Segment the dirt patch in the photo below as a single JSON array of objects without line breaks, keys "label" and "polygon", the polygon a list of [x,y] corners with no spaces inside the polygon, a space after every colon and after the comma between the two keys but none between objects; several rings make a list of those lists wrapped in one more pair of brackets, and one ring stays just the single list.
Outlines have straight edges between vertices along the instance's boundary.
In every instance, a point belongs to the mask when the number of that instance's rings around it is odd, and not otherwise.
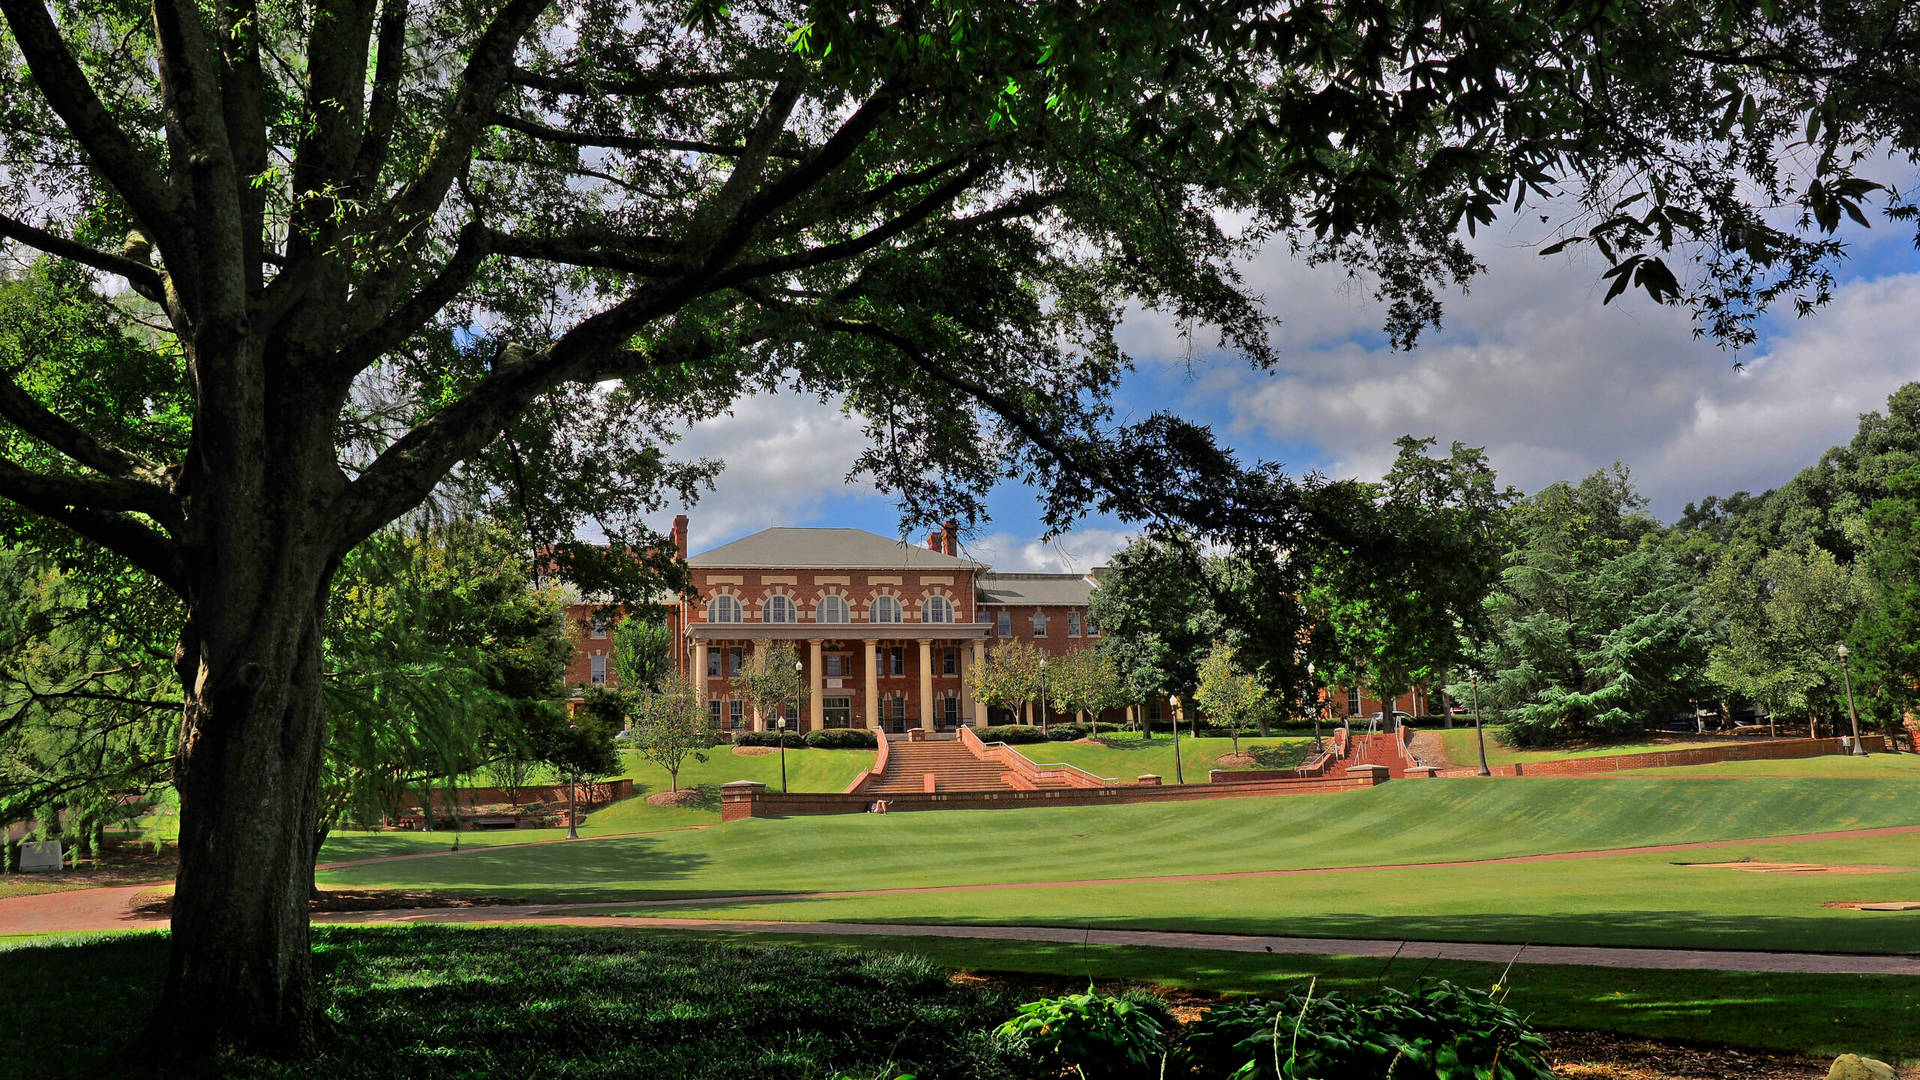
[{"label": "dirt patch", "polygon": [[1675,863],[1674,865],[1690,868],[1725,869],[1756,873],[1770,873],[1860,875],[1882,874],[1906,872],[1912,868],[1905,867],[1865,864],[1831,864],[1738,860],[1727,862],[1699,863]]},{"label": "dirt patch", "polygon": [[[525,904],[524,899],[480,896],[454,896],[407,890],[343,890],[323,890],[310,901],[310,912],[315,913],[359,912],[398,909],[444,909]],[[136,915],[160,917],[171,916],[172,892],[155,891],[138,895],[129,910]]]},{"label": "dirt patch", "polygon": [[1835,901],[1824,903],[1822,907],[1832,909],[1847,909],[1865,911],[1903,911],[1920,910],[1920,901]]},{"label": "dirt patch", "polygon": [[1256,764],[1256,758],[1251,754],[1246,752],[1224,754],[1216,758],[1214,764],[1221,768],[1250,768]]},{"label": "dirt patch", "polygon": [[1808,1080],[1824,1077],[1831,1063],[1829,1059],[1650,1040],[1608,1032],[1582,1031],[1549,1031],[1543,1033],[1549,1044],[1555,1074],[1568,1080],[1595,1078],[1627,1080]]},{"label": "dirt patch", "polygon": [[645,797],[645,801],[648,805],[658,807],[693,808],[702,808],[716,801],[706,792],[698,788],[687,788],[677,791],[669,791],[652,794]]},{"label": "dirt patch", "polygon": [[1410,742],[1409,750],[1417,760],[1424,765],[1448,769],[1454,765],[1447,752],[1444,738],[1438,731],[1424,730],[1416,730]]},{"label": "dirt patch", "polygon": [[731,751],[734,755],[744,757],[753,757],[766,756],[778,753],[780,748],[774,747],[750,746],[734,746]]}]

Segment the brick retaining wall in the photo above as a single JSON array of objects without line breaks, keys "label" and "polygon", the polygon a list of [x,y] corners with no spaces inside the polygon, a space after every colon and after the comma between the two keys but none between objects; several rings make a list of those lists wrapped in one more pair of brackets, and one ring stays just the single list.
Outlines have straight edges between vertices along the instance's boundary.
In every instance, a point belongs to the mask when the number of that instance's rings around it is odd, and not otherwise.
[{"label": "brick retaining wall", "polygon": [[[1313,778],[1175,786],[1141,784],[1092,788],[1057,788],[1032,790],[895,794],[887,799],[888,812],[972,809],[1013,809],[1038,806],[1118,805],[1152,802],[1178,802],[1222,798],[1279,796],[1354,790],[1373,787],[1385,782],[1383,775],[1333,778]],[[775,793],[754,782],[735,782],[722,788],[722,821],[797,815],[859,813],[867,811],[875,799],[868,795],[840,793]]]},{"label": "brick retaining wall", "polygon": [[[1498,776],[1567,776],[1664,767],[1707,765],[1738,761],[1799,759],[1848,753],[1842,739],[1830,738],[1777,740],[1715,747],[1700,747],[1651,752],[1502,765],[1491,767],[1492,774]],[[1436,775],[1442,777],[1477,776],[1477,766],[1439,770]],[[1870,735],[1861,739],[1870,752],[1885,752],[1884,736]]]}]

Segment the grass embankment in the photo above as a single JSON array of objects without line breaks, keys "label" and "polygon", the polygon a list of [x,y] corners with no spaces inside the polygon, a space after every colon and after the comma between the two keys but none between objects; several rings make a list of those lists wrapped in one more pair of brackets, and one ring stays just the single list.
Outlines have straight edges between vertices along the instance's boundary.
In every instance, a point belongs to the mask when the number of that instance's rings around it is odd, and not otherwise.
[{"label": "grass embankment", "polygon": [[1857,757],[1834,755],[1800,759],[1731,762],[1702,766],[1672,767],[1636,770],[1639,775],[1762,777],[1862,778],[1920,779],[1920,756],[1912,753],[1881,753]]},{"label": "grass embankment", "polygon": [[[422,888],[549,901],[606,901],[1072,880],[1434,862],[1920,824],[1920,783],[1889,780],[1604,778],[1403,781],[1355,793],[1191,803],[751,820],[709,830],[374,865],[322,874],[323,884],[357,888]],[[1790,844],[1601,859],[1175,883],[1095,884],[1037,890],[921,894],[700,909],[717,916],[1012,922],[1399,938],[1625,943],[1886,951],[1920,943],[1920,917],[1820,908],[1828,900],[1920,899],[1920,836],[1837,844]],[[1909,870],[1871,875],[1762,875],[1670,865],[1745,857],[1892,864]]]},{"label": "grass embankment", "polygon": [[[1703,746],[1724,746],[1736,744],[1732,738],[1688,740],[1658,743],[1644,741],[1572,748],[1518,749],[1504,745],[1496,736],[1496,729],[1488,728],[1485,733],[1487,759],[1490,766],[1643,753]],[[1448,756],[1456,767],[1473,767],[1479,760],[1476,736],[1469,719],[1466,727],[1450,729],[1425,728],[1444,739]]]},{"label": "grass embankment", "polygon": [[[781,765],[779,753],[749,756],[738,755],[725,745],[709,751],[706,763],[689,759],[680,770],[680,789],[701,791],[703,802],[689,807],[649,806],[645,796],[673,790],[666,771],[632,751],[622,752],[622,774],[635,780],[635,796],[589,815],[579,831],[587,837],[636,832],[647,832],[719,824],[719,789],[722,784],[741,779],[766,783],[772,791],[781,788]],[[841,791],[874,762],[875,752],[862,750],[789,749],[786,756],[787,782],[792,791]],[[453,836],[447,829],[428,833],[339,831],[331,834],[319,860],[325,862],[448,850]],[[565,829],[467,830],[459,837],[462,847],[492,847],[561,839],[567,835]]]},{"label": "grass embankment", "polygon": [[[1275,994],[1313,977],[1319,993],[1367,994],[1381,984],[1407,986],[1424,976],[1485,988],[1502,977],[1497,965],[1352,958],[1273,956],[1158,949],[888,938],[793,938],[788,948],[780,938],[583,930],[417,927],[316,929],[318,991],[334,1026],[322,1060],[296,1069],[257,1059],[231,1063],[221,1074],[234,1077],[672,1076],[677,1077],[994,1077],[983,1033],[1031,991],[955,987],[944,972],[956,968],[1070,984],[1089,978],[1151,982],[1199,991]],[[1625,971],[1521,964],[1511,969],[1509,1003],[1539,1028],[1598,1030],[1792,1053],[1864,1052],[1895,1061],[1920,1056],[1911,980],[1884,977]],[[28,947],[0,945],[10,977],[0,984],[0,1010],[14,1022],[0,1077],[42,1080],[81,1074],[131,1036],[158,993],[165,962],[166,935],[153,932]]]},{"label": "grass embankment", "polygon": [[[1175,742],[1169,734],[1160,734],[1147,741],[1136,734],[1102,735],[1099,741],[1024,744],[1013,748],[1036,762],[1066,762],[1101,777],[1112,777],[1129,784],[1141,774],[1159,775],[1167,785],[1175,782]],[[1240,749],[1257,760],[1251,764],[1219,763],[1232,754],[1233,740],[1226,738],[1181,738],[1178,745],[1184,776],[1187,783],[1206,783],[1209,769],[1293,768],[1305,757],[1312,744],[1311,738],[1241,738]]]}]

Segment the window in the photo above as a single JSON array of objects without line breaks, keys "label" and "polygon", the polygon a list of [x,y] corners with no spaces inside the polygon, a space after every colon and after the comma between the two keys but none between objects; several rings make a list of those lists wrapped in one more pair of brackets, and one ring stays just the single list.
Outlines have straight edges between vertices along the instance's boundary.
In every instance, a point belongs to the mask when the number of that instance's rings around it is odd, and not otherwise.
[{"label": "window", "polygon": [[955,697],[948,697],[943,700],[943,716],[944,726],[951,729],[959,727],[959,700]]},{"label": "window", "polygon": [[902,623],[902,611],[898,600],[890,596],[881,596],[874,599],[870,608],[870,622],[877,623]]},{"label": "window", "polygon": [[957,674],[957,652],[953,649],[945,649],[942,656],[942,673],[949,676]]},{"label": "window", "polygon": [[939,596],[928,597],[923,607],[923,622],[945,624],[954,622],[953,606],[946,598]]},{"label": "window", "polygon": [[733,648],[728,650],[729,662],[728,666],[730,675],[739,675],[744,667],[744,651],[740,648]]},{"label": "window", "polygon": [[905,651],[904,647],[891,647],[888,651],[888,675],[899,676],[904,674],[904,657]]},{"label": "window", "polygon": [[607,657],[603,655],[595,655],[590,657],[590,681],[596,685],[602,685],[607,683]]},{"label": "window", "polygon": [[1099,635],[1100,631],[1093,615],[1088,611],[1085,617],[1085,631],[1088,636],[1094,636]]},{"label": "window", "polygon": [[1347,713],[1351,716],[1358,716],[1362,710],[1360,690],[1356,687],[1349,687],[1347,697]]},{"label": "window", "polygon": [[824,677],[842,677],[848,674],[849,660],[847,656],[839,654],[829,654],[824,657]]},{"label": "window", "polygon": [[996,631],[998,637],[1012,637],[1012,624],[1010,612],[1003,609],[998,613]]},{"label": "window", "polygon": [[706,674],[710,677],[718,677],[722,675],[723,655],[723,650],[717,649],[709,649],[707,653],[707,670]]},{"label": "window", "polygon": [[1068,611],[1067,622],[1067,636],[1072,637],[1079,637],[1082,633],[1082,615],[1077,609]]},{"label": "window", "polygon": [[591,627],[591,637],[595,639],[607,639],[609,632],[609,618],[603,613],[597,612],[592,616]]},{"label": "window", "polygon": [[1162,719],[1162,708],[1161,703],[1158,699],[1154,699],[1149,704],[1149,720],[1158,722]]},{"label": "window", "polygon": [[717,730],[721,727],[722,713],[722,702],[718,699],[711,699],[707,702],[709,723],[712,728]]},{"label": "window", "polygon": [[826,623],[845,623],[850,622],[848,606],[844,598],[834,595],[821,598],[816,613],[816,621]]},{"label": "window", "polygon": [[736,730],[743,728],[744,724],[744,705],[743,701],[736,699],[730,701],[728,707],[730,728]]},{"label": "window", "polygon": [[742,621],[741,607],[739,601],[731,596],[724,595],[715,597],[709,602],[708,613],[708,621],[714,623],[738,623]]},{"label": "window", "polygon": [[1047,619],[1044,611],[1036,610],[1032,617],[1032,631],[1034,637],[1044,637],[1047,633]]},{"label": "window", "polygon": [[767,601],[764,611],[764,621],[771,623],[792,623],[797,621],[796,607],[792,599],[784,595],[774,595]]},{"label": "window", "polygon": [[823,725],[827,728],[851,728],[851,699],[846,697],[823,697]]}]

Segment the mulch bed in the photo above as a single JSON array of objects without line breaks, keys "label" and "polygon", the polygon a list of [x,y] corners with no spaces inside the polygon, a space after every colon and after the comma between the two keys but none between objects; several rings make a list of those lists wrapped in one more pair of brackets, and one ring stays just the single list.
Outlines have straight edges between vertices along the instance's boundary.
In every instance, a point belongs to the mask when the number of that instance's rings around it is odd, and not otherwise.
[{"label": "mulch bed", "polygon": [[731,751],[735,756],[750,757],[766,756],[779,753],[779,747],[747,746],[734,746]]},{"label": "mulch bed", "polygon": [[648,805],[658,807],[685,807],[702,808],[718,802],[706,792],[696,788],[686,788],[679,791],[667,791],[647,795],[644,800]]}]

